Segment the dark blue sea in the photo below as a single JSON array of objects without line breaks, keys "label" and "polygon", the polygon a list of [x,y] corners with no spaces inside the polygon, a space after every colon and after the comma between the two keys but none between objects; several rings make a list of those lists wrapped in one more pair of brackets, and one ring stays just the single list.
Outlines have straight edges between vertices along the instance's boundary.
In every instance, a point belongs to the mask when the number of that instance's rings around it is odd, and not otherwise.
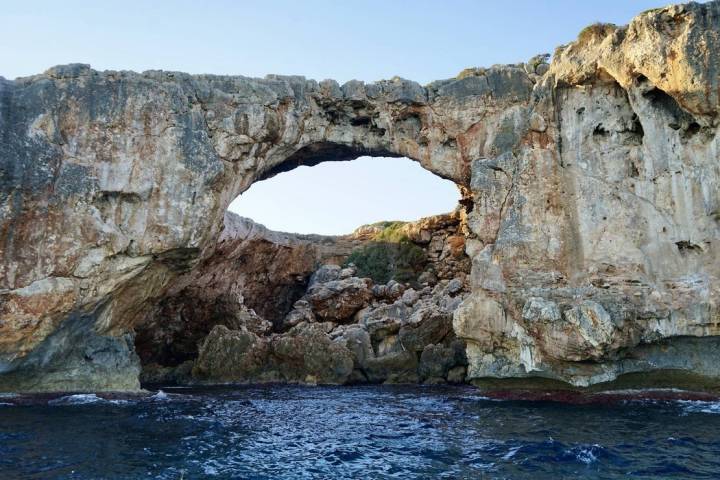
[{"label": "dark blue sea", "polygon": [[0,478],[5,479],[367,479],[603,479],[720,479],[720,402],[704,400],[625,400],[585,404],[538,401],[489,399],[470,387],[320,387],[272,386],[189,389],[166,389],[146,398],[101,398],[92,394],[48,398],[0,397]]}]

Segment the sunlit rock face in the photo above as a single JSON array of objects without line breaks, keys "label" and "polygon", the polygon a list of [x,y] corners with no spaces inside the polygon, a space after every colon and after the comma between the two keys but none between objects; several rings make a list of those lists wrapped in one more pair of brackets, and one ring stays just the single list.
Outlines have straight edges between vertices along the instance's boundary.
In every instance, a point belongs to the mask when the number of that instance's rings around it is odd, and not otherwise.
[{"label": "sunlit rock face", "polygon": [[139,369],[131,335],[178,286],[176,282],[216,252],[228,203],[255,182],[296,166],[368,155],[405,156],[462,187],[466,226],[460,243],[472,260],[471,293],[454,312],[454,333],[467,343],[467,380],[540,376],[582,386],[609,381],[625,373],[670,370],[691,371],[709,383],[720,379],[717,344],[720,327],[718,311],[719,164],[718,115],[720,88],[720,2],[668,7],[643,13],[624,28],[598,24],[583,30],[576,41],[558,48],[549,65],[538,57],[525,64],[466,70],[456,78],[422,85],[398,78],[371,84],[274,76],[263,79],[191,75],[168,72],[97,72],[84,65],[59,66],[33,77],[0,82],[0,383],[2,390],[134,389]]}]

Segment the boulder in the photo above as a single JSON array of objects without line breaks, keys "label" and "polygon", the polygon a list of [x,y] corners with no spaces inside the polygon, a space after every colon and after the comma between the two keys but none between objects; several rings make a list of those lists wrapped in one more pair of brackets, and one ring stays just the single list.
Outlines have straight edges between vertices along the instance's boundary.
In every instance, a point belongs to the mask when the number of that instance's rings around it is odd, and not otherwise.
[{"label": "boulder", "polygon": [[316,320],[310,304],[307,300],[301,299],[294,303],[293,308],[285,317],[282,324],[282,328],[286,330],[297,325],[302,322],[311,323]]},{"label": "boulder", "polygon": [[198,357],[193,368],[192,375],[198,379],[216,382],[248,382],[255,381],[260,378],[269,356],[269,344],[253,333],[246,330],[231,330],[223,325],[217,325],[205,339],[200,348]]},{"label": "boulder", "polygon": [[332,264],[326,264],[318,268],[311,276],[309,282],[309,288],[319,283],[325,283],[337,280],[339,280],[342,272],[342,268],[340,266]]},{"label": "boulder", "polygon": [[366,360],[363,370],[369,382],[374,383],[417,383],[419,379],[417,372],[417,368],[418,364],[417,355],[409,351],[401,351],[380,357],[371,358]]},{"label": "boulder", "polygon": [[373,295],[378,298],[386,301],[393,302],[402,296],[405,289],[403,285],[394,280],[390,280],[387,284],[381,285],[374,285],[372,289]]},{"label": "boulder", "polygon": [[337,342],[333,342],[326,333],[321,324],[306,324],[302,323],[295,327],[285,334],[274,336],[270,342],[272,358],[270,364],[277,373],[278,378],[285,382],[296,383],[323,384],[341,384],[345,383],[353,370],[354,356],[352,352]]},{"label": "boulder", "polygon": [[442,341],[452,330],[452,314],[436,307],[425,307],[415,312],[409,320],[399,329],[399,339],[403,347],[408,350],[416,352],[422,352],[427,345],[438,343]]},{"label": "boulder", "polygon": [[367,308],[358,313],[358,324],[367,330],[371,338],[374,345],[375,345],[388,335],[395,334],[399,331],[402,324],[408,317],[411,311],[402,303],[397,302],[389,305],[384,304],[374,308]]},{"label": "boulder", "polygon": [[318,318],[325,320],[331,320],[339,323],[351,321],[353,315],[370,301],[372,294],[369,280],[354,277],[344,279],[328,281],[323,283],[315,283],[308,290],[306,299],[312,306],[313,311]]},{"label": "boulder", "polygon": [[342,345],[350,351],[352,355],[355,368],[362,368],[365,364],[367,359],[374,357],[370,336],[366,330],[356,325],[348,325],[337,338],[333,340]]},{"label": "boulder", "polygon": [[332,341],[325,332],[321,324],[311,324],[301,323],[283,335],[261,338],[248,331],[232,331],[223,326],[215,327],[203,344],[193,370],[193,376],[202,382],[221,382],[251,383],[278,382],[320,384],[342,384],[347,380],[353,369],[353,354],[341,344]]}]

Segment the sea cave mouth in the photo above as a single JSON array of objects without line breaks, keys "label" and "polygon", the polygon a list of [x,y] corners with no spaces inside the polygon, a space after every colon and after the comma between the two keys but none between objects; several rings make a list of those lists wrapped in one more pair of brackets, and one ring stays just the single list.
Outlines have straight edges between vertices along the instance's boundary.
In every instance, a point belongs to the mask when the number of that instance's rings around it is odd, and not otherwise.
[{"label": "sea cave mouth", "polygon": [[[321,157],[322,162],[306,159],[262,177],[230,205],[215,253],[178,279],[136,328],[135,347],[142,363],[142,384],[192,383],[203,378],[241,383],[287,382],[320,383],[446,382],[449,377],[461,383],[465,374],[464,344],[452,332],[452,312],[469,291],[470,258],[464,252],[466,229],[461,186],[424,169],[419,163],[404,157]],[[422,353],[430,345],[447,358],[438,368],[435,356]],[[220,351],[232,354],[233,358],[215,358]],[[359,334],[362,351],[356,351]]]}]

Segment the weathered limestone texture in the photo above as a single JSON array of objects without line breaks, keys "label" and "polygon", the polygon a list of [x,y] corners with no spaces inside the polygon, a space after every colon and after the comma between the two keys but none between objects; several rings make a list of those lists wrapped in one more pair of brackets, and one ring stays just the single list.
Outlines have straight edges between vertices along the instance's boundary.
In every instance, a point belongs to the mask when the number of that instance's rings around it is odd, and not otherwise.
[{"label": "weathered limestone texture", "polygon": [[[176,283],[214,256],[228,204],[254,182],[299,166],[366,155],[408,157],[461,187],[466,227],[452,244],[465,250],[472,262],[468,296],[453,311],[454,335],[466,342],[467,380],[539,377],[584,387],[634,372],[673,371],[668,383],[686,371],[700,377],[702,386],[720,382],[718,292],[720,215],[718,114],[720,105],[720,1],[667,7],[642,13],[627,26],[594,25],[583,30],[575,41],[556,50],[549,65],[542,55],[525,64],[466,69],[458,77],[422,85],[398,78],[370,84],[276,76],[259,79],[162,72],[98,72],[85,65],[58,66],[34,77],[0,81],[0,390],[137,389],[139,361],[133,350],[133,334],[168,297],[195,287]],[[367,377],[407,376],[390,360],[370,359],[362,373]],[[439,347],[422,352],[427,373],[442,363]],[[337,382],[347,368],[323,376],[300,369],[287,377],[297,381],[300,373]],[[287,253],[302,273],[311,269],[300,254]],[[264,311],[258,323],[286,321]],[[240,289],[227,295],[250,299],[256,294]],[[294,289],[292,278],[267,284]],[[222,331],[207,325],[203,331],[222,338]],[[300,304],[295,321],[307,313]],[[302,335],[316,336],[315,326]]]},{"label": "weathered limestone texture", "polygon": [[[177,278],[156,307],[146,310],[137,327],[136,347],[142,363],[141,381],[161,384],[290,382],[295,383],[426,382],[434,383],[463,382],[466,369],[465,346],[452,332],[452,313],[468,293],[470,261],[458,244],[458,234],[464,227],[460,209],[453,213],[425,218],[412,223],[388,222],[365,226],[348,235],[334,237],[277,233],[229,212],[225,215],[225,227],[216,251],[193,270]],[[394,250],[394,242],[412,246],[419,268],[408,277],[403,269],[390,274],[406,276],[404,284],[393,278],[383,281],[362,275],[369,259]],[[367,246],[374,247],[369,256],[361,255]],[[353,258],[365,264],[357,267],[349,261]],[[376,276],[389,272],[369,270]],[[272,314],[273,323],[264,320]]]}]

